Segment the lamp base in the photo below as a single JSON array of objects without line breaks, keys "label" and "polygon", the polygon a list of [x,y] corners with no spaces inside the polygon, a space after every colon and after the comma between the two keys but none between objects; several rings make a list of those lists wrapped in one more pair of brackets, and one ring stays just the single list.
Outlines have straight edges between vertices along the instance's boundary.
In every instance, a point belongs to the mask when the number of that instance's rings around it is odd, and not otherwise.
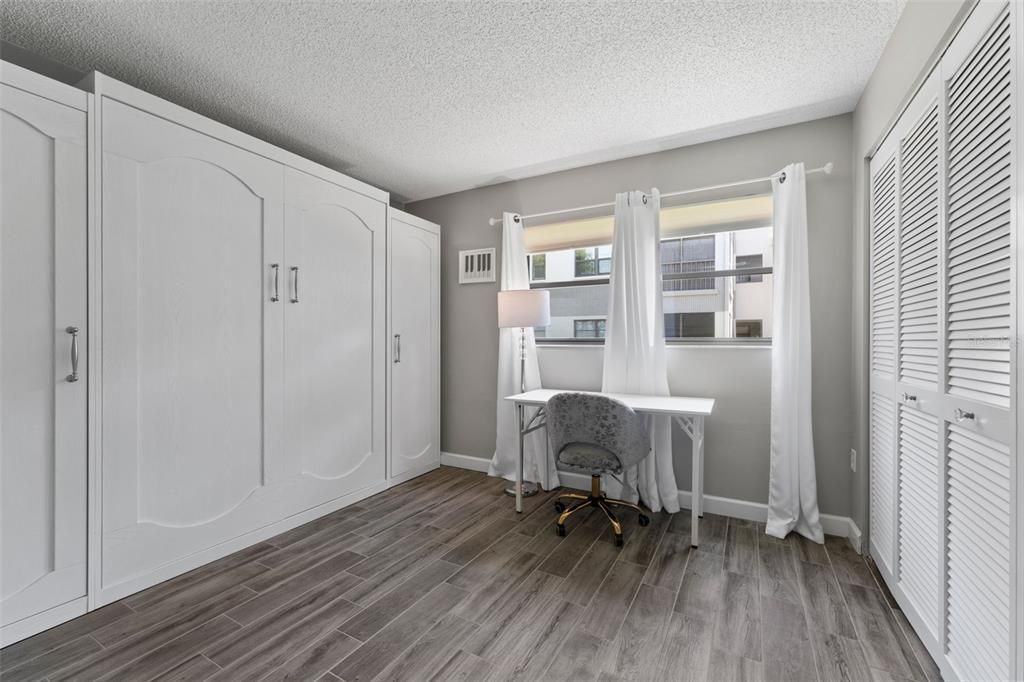
[{"label": "lamp base", "polygon": [[[531,482],[524,481],[522,488],[522,497],[529,497],[538,494],[540,488],[538,484]],[[504,491],[505,494],[514,497],[516,493],[516,485],[513,481]]]}]

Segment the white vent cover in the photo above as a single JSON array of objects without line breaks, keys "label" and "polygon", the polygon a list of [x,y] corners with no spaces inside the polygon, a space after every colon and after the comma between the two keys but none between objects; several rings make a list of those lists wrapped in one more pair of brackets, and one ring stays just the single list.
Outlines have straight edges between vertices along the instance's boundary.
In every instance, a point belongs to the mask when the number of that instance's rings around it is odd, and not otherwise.
[{"label": "white vent cover", "polygon": [[459,284],[494,282],[495,278],[496,261],[495,256],[496,248],[486,248],[485,249],[465,250],[459,252],[460,273]]}]

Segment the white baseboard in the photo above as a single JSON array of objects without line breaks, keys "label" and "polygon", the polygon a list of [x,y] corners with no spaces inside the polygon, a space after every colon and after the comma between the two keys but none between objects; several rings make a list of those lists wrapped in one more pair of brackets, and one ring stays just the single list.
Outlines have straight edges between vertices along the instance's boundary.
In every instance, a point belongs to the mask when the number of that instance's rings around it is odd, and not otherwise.
[{"label": "white baseboard", "polygon": [[489,469],[490,460],[483,458],[441,451],[441,464],[444,466],[449,466],[487,473]]},{"label": "white baseboard", "polygon": [[87,612],[87,600],[84,596],[7,625],[0,627],[0,647],[4,647],[82,615]]},{"label": "white baseboard", "polygon": [[[706,512],[759,522],[767,521],[767,504],[704,494],[704,504]],[[824,533],[847,538],[857,552],[861,553],[861,531],[850,517],[821,513],[820,518]],[[456,453],[441,452],[441,464],[488,473],[490,460]],[[560,471],[559,476],[563,486],[583,490],[590,490],[590,477],[582,474]],[[691,492],[679,490],[679,503],[682,508],[691,509]]]}]

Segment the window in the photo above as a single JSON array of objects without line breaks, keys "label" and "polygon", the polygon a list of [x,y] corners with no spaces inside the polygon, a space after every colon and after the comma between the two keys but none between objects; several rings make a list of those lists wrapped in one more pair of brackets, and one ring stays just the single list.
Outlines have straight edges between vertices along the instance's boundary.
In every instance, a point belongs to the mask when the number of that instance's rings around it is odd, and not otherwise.
[{"label": "window", "polygon": [[[752,255],[737,256],[735,261],[736,263],[736,269],[753,268],[761,268],[763,263],[763,258],[762,254],[750,254]],[[745,283],[758,283],[762,282],[762,274],[749,274],[747,275],[737,275],[736,280],[736,284]]]},{"label": "window", "polygon": [[536,254],[528,256],[529,269],[531,281],[542,281],[546,279],[546,254]]},{"label": "window", "polygon": [[673,313],[665,314],[665,339],[682,338],[712,338],[716,336],[715,313],[711,312],[703,313]]},{"label": "window", "polygon": [[605,275],[609,275],[611,271],[611,245],[575,250],[575,264],[574,273],[575,277],[581,277]]},{"label": "window", "polygon": [[735,324],[735,337],[740,338],[762,338],[762,320],[737,320]]},{"label": "window", "polygon": [[573,321],[574,329],[574,338],[604,338],[606,321],[603,319],[578,319]]},{"label": "window", "polygon": [[[697,237],[663,240],[661,244],[661,267],[663,275],[669,275],[711,272],[715,270],[715,235]],[[668,279],[663,282],[663,291],[689,291],[710,290],[715,288],[715,281],[713,277],[702,278]]]},{"label": "window", "polygon": [[[670,341],[698,340],[705,342],[721,339],[755,341],[771,337],[772,275],[773,240],[770,196],[764,196],[662,209],[660,258],[665,336]],[[606,216],[526,228],[524,238],[531,257],[531,287],[548,289],[551,302],[551,323],[537,334],[547,342],[603,339],[608,311],[609,281],[614,255],[611,243],[613,218]]]}]

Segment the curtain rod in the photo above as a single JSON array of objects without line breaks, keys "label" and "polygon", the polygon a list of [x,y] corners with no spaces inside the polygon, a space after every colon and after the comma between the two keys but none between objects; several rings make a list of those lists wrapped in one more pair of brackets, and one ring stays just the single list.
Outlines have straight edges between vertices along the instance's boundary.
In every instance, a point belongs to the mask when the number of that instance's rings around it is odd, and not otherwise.
[{"label": "curtain rod", "polygon": [[[773,175],[745,180],[661,194],[662,199],[727,188],[768,181],[780,177],[784,180],[785,173],[781,172]],[[603,203],[518,216],[520,220],[524,220],[602,208],[614,207],[615,201]],[[833,172],[834,165],[831,161],[822,166],[806,171],[806,175],[821,173],[829,175]],[[494,226],[502,223],[502,218],[490,218],[489,225]]]}]

